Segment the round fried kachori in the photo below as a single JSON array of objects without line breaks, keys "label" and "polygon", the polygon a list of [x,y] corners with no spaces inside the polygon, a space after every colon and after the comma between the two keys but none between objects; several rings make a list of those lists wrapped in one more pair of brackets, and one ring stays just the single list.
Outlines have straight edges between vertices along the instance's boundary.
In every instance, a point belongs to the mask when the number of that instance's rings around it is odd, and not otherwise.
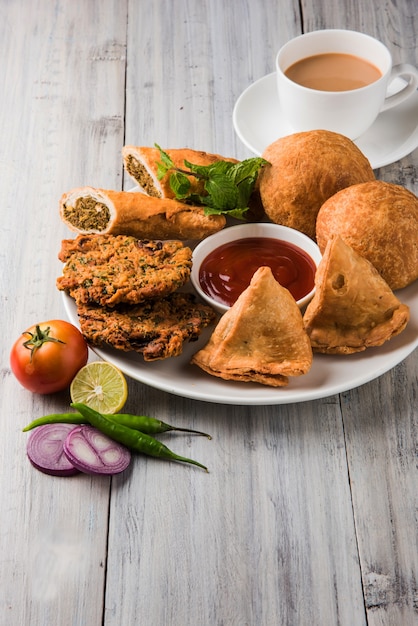
[{"label": "round fried kachori", "polygon": [[406,286],[418,278],[418,199],[412,192],[401,186],[377,180],[352,186],[339,192],[325,202],[318,213],[316,234],[318,244],[322,252],[332,235],[337,234],[356,251],[371,262],[390,287],[395,290]]},{"label": "round fried kachori", "polygon": [[262,156],[271,164],[263,168],[259,176],[259,187],[262,203],[266,214],[273,222],[294,228],[315,239],[315,229],[317,213],[324,202],[340,190],[351,185],[376,179],[373,170],[367,158],[351,140],[340,134],[324,130],[316,130],[292,134],[279,139],[267,147]]}]

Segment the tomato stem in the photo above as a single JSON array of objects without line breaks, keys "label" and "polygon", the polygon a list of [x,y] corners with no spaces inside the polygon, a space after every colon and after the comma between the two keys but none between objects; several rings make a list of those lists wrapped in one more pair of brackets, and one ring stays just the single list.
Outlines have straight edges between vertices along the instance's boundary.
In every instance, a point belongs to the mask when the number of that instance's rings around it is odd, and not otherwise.
[{"label": "tomato stem", "polygon": [[23,343],[23,346],[31,351],[30,361],[32,361],[34,355],[37,350],[42,347],[43,344],[48,342],[65,343],[61,340],[57,338],[50,336],[50,327],[46,327],[46,330],[41,330],[40,326],[36,324],[36,330],[34,334],[28,331],[21,334],[25,335],[29,335],[31,337]]}]

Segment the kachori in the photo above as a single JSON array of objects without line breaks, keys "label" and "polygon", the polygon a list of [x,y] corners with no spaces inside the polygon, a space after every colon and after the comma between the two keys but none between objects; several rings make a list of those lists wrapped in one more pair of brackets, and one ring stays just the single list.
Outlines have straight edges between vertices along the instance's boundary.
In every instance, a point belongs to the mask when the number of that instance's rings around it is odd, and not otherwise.
[{"label": "kachori", "polygon": [[322,259],[318,267],[315,280],[316,291],[304,314],[303,320],[314,352],[333,354],[348,354],[363,351],[367,348],[381,345],[404,330],[409,319],[409,307],[401,303],[371,263],[356,252],[336,234],[328,242]]},{"label": "kachori", "polygon": [[329,239],[337,233],[357,252],[371,262],[385,280],[392,290],[403,288],[418,278],[418,198],[409,190],[401,186],[379,180],[355,185],[340,191],[325,202],[318,213],[316,231],[318,245],[323,253]]},{"label": "kachori", "polygon": [[262,156],[270,163],[261,170],[259,176],[259,188],[262,203],[266,214],[273,222],[297,229],[314,239],[316,235],[316,219],[319,209],[326,200],[342,189],[354,184],[375,180],[373,170],[368,160],[358,147],[348,138],[340,134],[324,130],[316,130],[292,134],[281,138],[268,146]]}]

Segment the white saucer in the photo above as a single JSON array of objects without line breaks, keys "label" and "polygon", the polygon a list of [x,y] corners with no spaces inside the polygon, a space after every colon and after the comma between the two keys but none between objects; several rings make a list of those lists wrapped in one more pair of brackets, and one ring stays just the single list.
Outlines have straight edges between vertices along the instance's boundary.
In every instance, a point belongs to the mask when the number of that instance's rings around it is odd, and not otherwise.
[{"label": "white saucer", "polygon": [[[259,156],[263,153],[266,147],[279,138],[294,133],[281,113],[277,90],[275,72],[258,80],[247,88],[238,99],[233,110],[233,123],[235,131],[240,139],[248,149]],[[370,129],[354,142],[369,160],[374,170],[394,162],[411,153],[418,145],[418,91],[405,102],[392,109],[380,114]],[[397,91],[396,81],[393,89]]]}]

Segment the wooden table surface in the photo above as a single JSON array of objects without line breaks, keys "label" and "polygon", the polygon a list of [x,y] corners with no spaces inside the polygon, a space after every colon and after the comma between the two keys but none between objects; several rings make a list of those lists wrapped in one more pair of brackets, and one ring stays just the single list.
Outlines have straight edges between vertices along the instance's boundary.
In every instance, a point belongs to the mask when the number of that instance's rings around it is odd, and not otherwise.
[{"label": "wooden table surface", "polygon": [[[418,623],[417,479],[418,355],[416,350],[393,369],[361,387],[318,400],[283,405],[239,406],[183,398],[129,379],[129,399],[125,409],[212,433],[213,440],[180,435],[164,439],[174,450],[208,464],[209,474],[190,466],[136,456],[130,470],[114,478],[81,476],[66,479],[47,476],[35,470],[26,459],[27,435],[20,430],[33,418],[68,409],[69,393],[35,396],[21,387],[10,372],[9,353],[13,340],[32,323],[66,316],[55,281],[62,268],[57,256],[61,240],[71,235],[58,216],[58,200],[63,192],[81,185],[129,190],[133,183],[124,176],[120,149],[126,144],[192,147],[242,159],[252,155],[233,132],[232,111],[239,94],[256,80],[273,71],[275,51],[292,36],[321,28],[351,28],[379,37],[390,48],[395,62],[418,63],[418,16],[416,0],[339,0],[279,0],[141,0],[0,0],[0,199],[1,319],[0,624],[6,626],[259,626],[412,625]],[[375,172],[377,177],[418,192],[418,150]]]}]

